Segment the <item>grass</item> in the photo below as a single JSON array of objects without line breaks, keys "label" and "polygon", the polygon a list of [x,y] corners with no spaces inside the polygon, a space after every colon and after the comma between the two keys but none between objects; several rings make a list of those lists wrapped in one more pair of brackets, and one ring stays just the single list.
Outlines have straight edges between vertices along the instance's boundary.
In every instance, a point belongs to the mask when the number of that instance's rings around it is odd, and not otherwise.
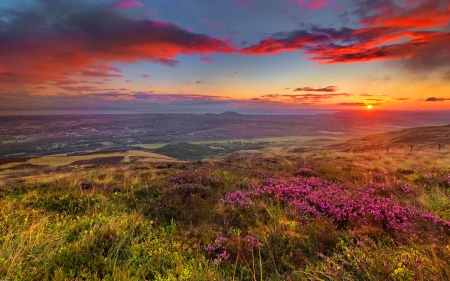
[{"label": "grass", "polygon": [[[0,188],[0,279],[27,280],[450,280],[450,222],[450,154],[444,151],[412,154],[354,153],[316,151],[290,155],[265,157],[257,155],[183,163],[178,162],[156,163],[126,163],[103,165],[68,171],[53,170],[41,176],[16,177]],[[142,156],[147,152],[135,152],[134,156]]]},{"label": "grass", "polygon": [[147,149],[155,149],[160,148],[168,144],[169,143],[151,143],[147,144],[136,144],[132,146],[144,148]]},{"label": "grass", "polygon": [[69,156],[49,156],[31,159],[26,163],[28,163],[36,165],[42,165],[53,166],[53,167],[57,166],[68,165],[73,162],[82,160],[86,160],[104,157],[123,156],[124,156],[124,152],[120,152],[116,153],[112,153],[98,154],[91,155]]},{"label": "grass", "polygon": [[12,140],[3,140],[2,142],[3,144],[18,143],[23,143],[28,142],[28,139],[16,139]]},{"label": "grass", "polygon": [[161,154],[151,153],[153,152],[135,150],[131,150],[126,153],[123,163],[124,162],[175,162],[178,160]]}]

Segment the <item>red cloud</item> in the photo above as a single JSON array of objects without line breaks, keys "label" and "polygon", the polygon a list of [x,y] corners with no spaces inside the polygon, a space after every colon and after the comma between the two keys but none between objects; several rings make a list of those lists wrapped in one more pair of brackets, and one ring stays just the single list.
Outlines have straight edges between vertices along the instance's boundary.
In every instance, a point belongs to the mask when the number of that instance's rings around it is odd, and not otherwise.
[{"label": "red cloud", "polygon": [[18,39],[3,40],[0,46],[0,84],[9,84],[20,83],[37,84],[52,81],[64,80],[70,77],[95,77],[118,78],[123,76],[114,72],[118,72],[121,70],[105,65],[114,62],[132,63],[142,60],[152,61],[169,65],[174,65],[178,62],[173,58],[180,54],[229,53],[233,53],[234,49],[227,43],[219,39],[189,32],[172,23],[147,20],[137,20],[131,21],[112,14],[110,24],[98,20],[86,33],[72,34],[56,34],[44,36],[29,36]]},{"label": "red cloud", "polygon": [[310,4],[309,4],[308,8],[312,10],[316,10],[328,5],[328,2],[325,0],[311,0]]},{"label": "red cloud", "polygon": [[[428,69],[427,70],[450,66],[450,34],[442,27],[450,23],[450,8],[447,0],[425,0],[423,1],[406,1],[404,6],[398,6],[390,1],[384,1],[384,5],[379,5],[372,9],[372,16],[361,21],[366,27],[359,29],[341,28],[340,30],[329,28],[314,28],[292,32],[278,33],[271,37],[267,37],[259,43],[241,50],[243,54],[258,55],[300,50],[309,55],[312,59],[322,64],[365,62],[377,60],[394,60],[403,59],[407,62],[403,64],[412,70]],[[305,4],[305,1],[299,0],[298,4]]]},{"label": "red cloud", "polygon": [[447,25],[450,21],[450,6],[447,0],[429,0],[425,1],[408,1],[404,4],[400,6],[395,4],[392,2],[386,2],[373,8],[378,14],[362,21],[363,24],[371,26],[390,26],[399,27],[418,28],[441,27]]},{"label": "red cloud", "polygon": [[[301,6],[306,6],[307,4],[308,9],[312,10],[316,10],[328,5],[328,1],[326,0],[309,0],[309,4],[308,5],[306,0],[296,0],[297,4]],[[291,3],[293,1],[288,1],[288,3]]]},{"label": "red cloud", "polygon": [[313,103],[322,102],[322,101],[340,97],[347,97],[352,96],[352,94],[344,93],[319,94],[306,93],[308,94],[290,95],[284,95],[274,94],[264,95],[257,99],[262,101],[268,101],[282,103]]},{"label": "red cloud", "polygon": [[212,62],[213,58],[209,56],[202,56],[204,57],[200,57],[199,59],[204,62],[207,63],[208,63]]},{"label": "red cloud", "polygon": [[112,6],[118,8],[129,9],[135,6],[142,6],[144,5],[140,2],[136,0],[121,0],[123,1],[119,1],[112,4]]}]

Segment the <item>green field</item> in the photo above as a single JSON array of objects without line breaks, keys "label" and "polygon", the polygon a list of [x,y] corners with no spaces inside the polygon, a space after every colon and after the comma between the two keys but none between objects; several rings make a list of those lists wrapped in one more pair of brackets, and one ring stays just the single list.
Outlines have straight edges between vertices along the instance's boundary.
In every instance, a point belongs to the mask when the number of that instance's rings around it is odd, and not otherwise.
[{"label": "green field", "polygon": [[135,144],[131,146],[138,147],[139,147],[147,149],[154,149],[162,147],[168,144],[169,143],[150,143],[146,144]]},{"label": "green field", "polygon": [[2,141],[3,144],[18,143],[23,143],[28,142],[28,139],[16,139],[12,140],[6,140]]}]

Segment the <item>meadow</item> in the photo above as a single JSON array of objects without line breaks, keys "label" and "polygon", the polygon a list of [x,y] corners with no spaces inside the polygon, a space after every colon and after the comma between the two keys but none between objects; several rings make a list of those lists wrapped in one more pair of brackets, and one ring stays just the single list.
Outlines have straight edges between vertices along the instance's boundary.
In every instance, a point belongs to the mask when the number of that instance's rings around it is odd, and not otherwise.
[{"label": "meadow", "polygon": [[411,153],[348,153],[328,150],[273,156],[255,154],[245,157],[233,156],[205,161],[187,162],[122,163],[89,165],[73,170],[58,170],[38,175],[30,174],[5,181],[0,190],[0,279],[13,280],[389,280],[450,280],[450,152],[446,149]]}]

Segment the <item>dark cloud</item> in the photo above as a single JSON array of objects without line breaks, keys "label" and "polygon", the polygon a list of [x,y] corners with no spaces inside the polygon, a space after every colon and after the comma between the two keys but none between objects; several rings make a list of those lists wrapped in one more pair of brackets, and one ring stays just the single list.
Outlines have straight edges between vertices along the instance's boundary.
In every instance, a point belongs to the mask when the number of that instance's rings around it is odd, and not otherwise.
[{"label": "dark cloud", "polygon": [[369,101],[382,102],[386,102],[386,100],[384,99],[365,99],[365,101]]},{"label": "dark cloud", "polygon": [[306,93],[308,94],[286,95],[272,94],[260,96],[260,100],[270,101],[274,101],[282,103],[296,103],[294,104],[303,103],[316,103],[328,100],[339,97],[347,97],[352,96],[352,94],[344,93],[321,94]]},{"label": "dark cloud", "polygon": [[195,81],[186,81],[185,80],[184,85],[196,85],[203,84],[206,82],[199,80]]},{"label": "dark cloud", "polygon": [[366,104],[361,102],[347,102],[345,103],[338,103],[338,105],[351,106],[366,106]]},{"label": "dark cloud", "polygon": [[[59,88],[65,91],[74,92],[90,92],[107,91],[113,91],[116,89],[104,89],[96,87],[88,86],[61,86]],[[126,89],[117,89],[120,90],[128,90]]]},{"label": "dark cloud", "polygon": [[435,102],[450,101],[450,98],[445,98],[439,97],[441,98],[434,97],[430,97],[426,99],[423,101],[428,102]]},{"label": "dark cloud", "polygon": [[376,102],[347,102],[339,103],[336,105],[349,106],[365,106],[370,105],[375,106],[379,106],[384,104],[388,102],[386,101],[380,101]]},{"label": "dark cloud", "polygon": [[[107,83],[103,82],[97,82],[99,81],[93,82],[95,81],[79,80],[61,79],[62,80],[58,80],[51,82],[49,82],[50,85],[61,86],[79,84],[90,84],[103,85]],[[35,87],[38,88],[40,87]]]},{"label": "dark cloud", "polygon": [[225,96],[213,96],[194,94],[156,94],[151,91],[143,92],[118,92],[119,89],[106,92],[94,92],[86,93],[76,92],[71,90],[54,95],[38,95],[27,92],[21,92],[19,96],[17,93],[0,93],[0,110],[21,110],[44,109],[60,109],[68,106],[74,109],[99,108],[112,108],[116,109],[139,108],[145,108],[150,106],[154,106],[191,104],[201,104],[212,103],[225,105],[234,101]]},{"label": "dark cloud", "polygon": [[313,88],[309,87],[297,88],[293,91],[300,91],[317,92],[335,92],[337,91],[337,87],[335,86],[327,86],[329,87],[321,88]]},{"label": "dark cloud", "polygon": [[449,80],[450,80],[450,72],[448,72],[444,74],[443,77],[444,79]]}]

